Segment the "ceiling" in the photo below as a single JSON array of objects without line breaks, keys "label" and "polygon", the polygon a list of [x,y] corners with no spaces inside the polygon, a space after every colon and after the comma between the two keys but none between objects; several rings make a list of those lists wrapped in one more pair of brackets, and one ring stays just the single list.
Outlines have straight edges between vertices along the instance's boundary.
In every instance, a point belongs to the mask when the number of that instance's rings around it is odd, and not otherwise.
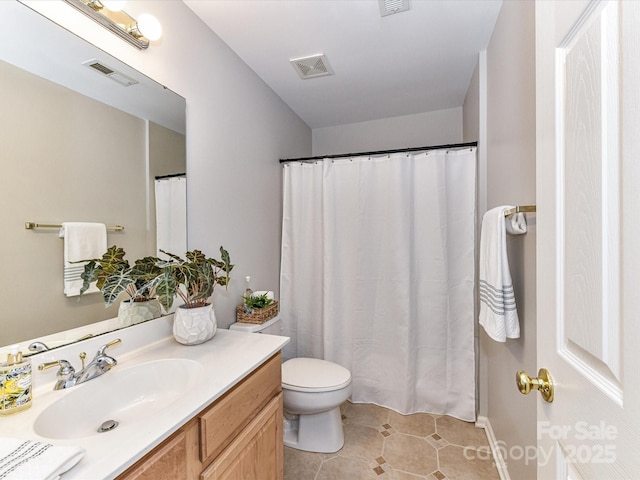
[{"label": "ceiling", "polygon": [[[312,128],[318,128],[445,109],[462,106],[479,52],[487,47],[501,6],[501,0],[410,0],[410,10],[382,17],[377,0],[183,0],[190,8]],[[289,62],[290,59],[319,54],[324,53],[335,74],[302,80]]]}]

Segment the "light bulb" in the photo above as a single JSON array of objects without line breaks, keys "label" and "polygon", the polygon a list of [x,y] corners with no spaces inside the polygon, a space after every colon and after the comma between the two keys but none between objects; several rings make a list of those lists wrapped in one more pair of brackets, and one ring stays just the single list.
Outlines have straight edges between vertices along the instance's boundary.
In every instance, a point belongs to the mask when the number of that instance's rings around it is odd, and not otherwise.
[{"label": "light bulb", "polygon": [[107,9],[111,11],[117,12],[122,10],[126,4],[126,0],[101,0],[102,5]]},{"label": "light bulb", "polygon": [[160,39],[162,32],[162,28],[160,22],[152,15],[147,13],[143,13],[138,17],[137,22],[137,26],[140,33],[146,38],[151,41],[154,41]]}]

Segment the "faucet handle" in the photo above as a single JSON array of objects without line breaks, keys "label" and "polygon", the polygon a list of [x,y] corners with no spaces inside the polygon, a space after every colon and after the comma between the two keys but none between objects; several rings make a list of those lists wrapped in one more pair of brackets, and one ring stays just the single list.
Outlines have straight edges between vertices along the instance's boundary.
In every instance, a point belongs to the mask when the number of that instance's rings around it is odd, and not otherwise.
[{"label": "faucet handle", "polygon": [[69,362],[61,359],[62,360],[58,360],[51,362],[47,362],[39,365],[38,370],[42,371],[57,366],[61,367],[58,374],[65,375],[69,374],[73,374],[75,371]]},{"label": "faucet handle", "polygon": [[41,364],[38,366],[38,370],[43,371],[52,367],[60,365],[60,362],[58,361],[54,361],[52,362],[48,362]]},{"label": "faucet handle", "polygon": [[102,346],[98,349],[97,356],[101,356],[105,355],[105,350],[110,347],[117,345],[121,343],[121,339],[118,338]]}]

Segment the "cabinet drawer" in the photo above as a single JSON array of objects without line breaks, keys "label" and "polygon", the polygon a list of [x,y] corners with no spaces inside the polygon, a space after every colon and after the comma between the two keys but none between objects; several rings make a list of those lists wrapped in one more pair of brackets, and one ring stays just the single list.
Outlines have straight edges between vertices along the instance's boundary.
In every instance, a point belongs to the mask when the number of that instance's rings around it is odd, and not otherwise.
[{"label": "cabinet drawer", "polygon": [[200,461],[205,465],[219,454],[277,393],[281,391],[281,357],[279,352],[260,367],[252,374],[218,400],[212,408],[199,416],[200,434]]}]

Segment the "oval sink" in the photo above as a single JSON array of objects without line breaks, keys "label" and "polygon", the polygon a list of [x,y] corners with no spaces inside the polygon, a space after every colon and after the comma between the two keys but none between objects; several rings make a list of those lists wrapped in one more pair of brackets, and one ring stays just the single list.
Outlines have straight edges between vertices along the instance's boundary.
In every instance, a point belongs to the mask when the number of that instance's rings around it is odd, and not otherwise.
[{"label": "oval sink", "polygon": [[195,361],[186,359],[163,359],[140,364],[119,370],[118,366],[101,376],[74,387],[65,395],[46,408],[36,419],[34,426],[35,432],[41,436],[54,439],[67,439],[78,438],[101,434],[98,430],[105,422],[114,421],[120,426],[103,431],[116,431],[120,428],[147,420],[184,397],[197,383],[203,371],[202,365]]}]

